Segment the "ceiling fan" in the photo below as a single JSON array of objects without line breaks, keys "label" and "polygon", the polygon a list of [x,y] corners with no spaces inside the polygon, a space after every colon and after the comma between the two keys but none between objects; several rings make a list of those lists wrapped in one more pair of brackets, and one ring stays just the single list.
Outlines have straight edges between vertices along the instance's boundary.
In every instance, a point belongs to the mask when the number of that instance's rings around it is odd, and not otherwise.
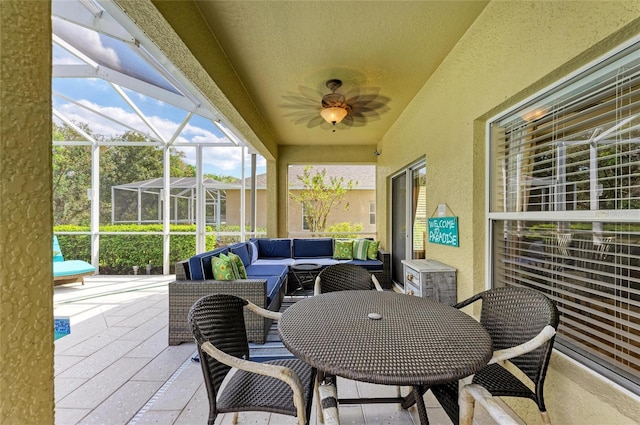
[{"label": "ceiling fan", "polygon": [[335,132],[336,126],[341,123],[340,127],[356,127],[363,126],[369,121],[380,119],[380,114],[389,111],[387,104],[391,98],[379,94],[379,89],[371,88],[352,89],[346,96],[338,92],[343,82],[338,79],[330,79],[324,84],[332,93],[324,94],[305,87],[299,87],[300,95],[286,95],[282,97],[289,102],[280,106],[293,111],[284,116],[290,116],[295,124],[306,124],[308,128],[319,126],[330,128]]}]

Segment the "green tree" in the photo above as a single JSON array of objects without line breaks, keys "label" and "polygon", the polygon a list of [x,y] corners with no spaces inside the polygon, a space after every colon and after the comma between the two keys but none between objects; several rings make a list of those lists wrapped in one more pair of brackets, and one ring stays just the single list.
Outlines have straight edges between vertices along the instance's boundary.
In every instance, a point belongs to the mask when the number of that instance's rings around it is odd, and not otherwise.
[{"label": "green tree", "polygon": [[238,182],[238,178],[232,176],[228,176],[211,173],[210,173],[203,175],[206,177],[211,178],[218,181],[226,183],[234,183]]},{"label": "green tree", "polygon": [[[91,188],[91,146],[54,146],[52,158],[53,166],[54,224],[88,225],[90,220],[90,203],[87,196],[87,189]],[[112,197],[111,190],[113,186],[161,177],[164,172],[163,162],[164,156],[162,147],[154,146],[112,146],[100,146],[100,223],[108,223],[111,219]],[[170,150],[170,171],[172,177],[192,177],[196,175],[194,166],[186,163],[182,152]],[[55,141],[83,141],[87,139],[67,125],[59,126],[54,123],[51,137]],[[123,216],[137,216],[137,194],[132,191],[130,198],[125,197],[122,202],[118,202],[116,214]],[[158,211],[157,196],[143,196],[142,205],[143,215],[157,217]],[[145,136],[136,132],[129,131],[105,140],[110,141],[138,142],[147,140]],[[74,123],[94,139],[102,141],[102,136],[93,134],[87,123]]]},{"label": "green tree", "polygon": [[[70,145],[72,146],[52,146],[53,180],[53,206],[54,224],[69,224],[88,225],[90,221],[90,203],[86,192],[91,186],[91,146]],[[67,125],[60,126],[53,122],[52,141],[83,141],[87,139]],[[77,124],[81,129],[94,138],[87,124]]]},{"label": "green tree", "polygon": [[[288,194],[294,201],[298,202],[302,205],[305,216],[305,220],[311,232],[323,232],[326,226],[327,218],[332,210],[337,207],[345,200],[347,191],[352,189],[358,183],[351,180],[345,181],[345,177],[331,177],[326,182],[326,170],[319,171],[312,175],[313,166],[305,166],[303,174],[295,177],[302,183],[303,187],[299,194],[291,192]],[[350,206],[347,202],[343,207],[346,212]]]}]

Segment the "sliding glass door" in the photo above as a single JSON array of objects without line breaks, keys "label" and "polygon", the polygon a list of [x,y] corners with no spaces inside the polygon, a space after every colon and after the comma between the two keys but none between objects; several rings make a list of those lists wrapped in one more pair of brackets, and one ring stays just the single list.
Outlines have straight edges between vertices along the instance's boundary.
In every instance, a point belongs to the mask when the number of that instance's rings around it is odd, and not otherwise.
[{"label": "sliding glass door", "polygon": [[426,208],[426,166],[423,160],[403,170],[391,179],[391,237],[392,277],[395,282],[402,287],[404,283],[401,260],[412,259],[425,258],[425,238],[427,213]]}]

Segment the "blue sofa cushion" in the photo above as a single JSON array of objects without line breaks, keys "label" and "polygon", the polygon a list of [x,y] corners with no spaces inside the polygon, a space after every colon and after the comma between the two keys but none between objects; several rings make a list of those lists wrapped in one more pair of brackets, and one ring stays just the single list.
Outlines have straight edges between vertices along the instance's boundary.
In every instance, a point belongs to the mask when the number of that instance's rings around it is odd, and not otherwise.
[{"label": "blue sofa cushion", "polygon": [[291,239],[257,239],[259,251],[259,258],[291,258]]},{"label": "blue sofa cushion", "polygon": [[302,259],[296,260],[294,264],[317,264],[323,267],[323,268],[332,265],[338,264],[340,260],[336,260],[332,258],[311,258],[304,260]]},{"label": "blue sofa cushion", "polygon": [[270,276],[266,275],[264,276],[251,276],[251,279],[265,279],[267,282],[266,295],[267,293],[267,306],[269,306],[274,299],[278,296],[278,293],[284,281],[284,280],[279,277],[275,276]]},{"label": "blue sofa cushion", "polygon": [[229,250],[226,248],[220,248],[193,256],[189,258],[189,267],[191,278],[191,280],[196,280],[213,279],[213,273],[211,267],[211,257],[219,255],[222,252],[226,254]]},{"label": "blue sofa cushion", "polygon": [[241,259],[245,268],[251,264],[250,256],[248,249],[248,243],[244,242],[240,242],[242,243],[235,244],[229,247],[229,251],[239,256]]},{"label": "blue sofa cushion", "polygon": [[283,278],[287,275],[288,271],[288,265],[260,265],[252,264],[245,269],[249,278],[253,278],[257,276],[275,276],[279,278]]},{"label": "blue sofa cushion", "polygon": [[259,259],[252,263],[252,265],[280,265],[289,266],[295,263],[295,260],[291,258],[267,258],[265,259]]},{"label": "blue sofa cushion", "polygon": [[313,258],[332,257],[333,253],[333,238],[317,238],[313,239],[293,239],[293,258]]}]

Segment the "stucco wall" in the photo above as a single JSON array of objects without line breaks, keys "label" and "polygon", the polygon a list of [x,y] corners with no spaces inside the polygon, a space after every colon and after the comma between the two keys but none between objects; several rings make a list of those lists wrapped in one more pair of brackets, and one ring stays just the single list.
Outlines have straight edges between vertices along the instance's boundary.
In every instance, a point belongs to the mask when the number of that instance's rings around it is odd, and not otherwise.
[{"label": "stucco wall", "polygon": [[8,425],[17,424],[54,424],[53,357],[54,353],[53,334],[52,223],[51,126],[51,28],[50,5],[49,1],[4,1],[0,2],[0,252],[0,423]]},{"label": "stucco wall", "polygon": [[[377,180],[377,205],[388,205],[388,177],[421,156],[426,156],[427,172],[427,211],[433,211],[439,203],[445,203],[459,219],[460,248],[428,244],[426,255],[458,268],[458,298],[463,299],[485,288],[485,148],[484,125],[487,118],[564,76],[569,72],[603,54],[634,34],[640,34],[640,23],[634,22],[640,15],[640,1],[597,2],[499,2],[491,2],[383,139],[379,146],[382,154],[378,159]],[[640,404],[637,399],[596,376],[577,373],[578,365],[554,354],[550,368],[545,398],[553,422],[559,424],[619,424],[636,423],[634,419],[640,417]],[[517,405],[516,410],[529,423],[541,423],[533,403],[524,402]],[[381,238],[388,238],[386,209],[379,208],[378,232]],[[606,387],[607,395],[586,389]],[[615,409],[624,406],[621,413]]]},{"label": "stucco wall", "polygon": [[[351,190],[346,193],[345,200],[334,208],[327,217],[327,227],[339,223],[348,222],[352,224],[363,224],[362,232],[373,233],[376,231],[376,226],[369,224],[370,217],[369,212],[369,202],[375,201],[375,190]],[[303,232],[302,227],[303,222],[302,217],[302,205],[289,197],[288,203],[289,227],[289,232],[295,232],[295,237],[302,237],[298,232]],[[300,194],[300,190],[295,190],[291,193]],[[348,208],[344,210],[345,204],[348,204]]]}]

